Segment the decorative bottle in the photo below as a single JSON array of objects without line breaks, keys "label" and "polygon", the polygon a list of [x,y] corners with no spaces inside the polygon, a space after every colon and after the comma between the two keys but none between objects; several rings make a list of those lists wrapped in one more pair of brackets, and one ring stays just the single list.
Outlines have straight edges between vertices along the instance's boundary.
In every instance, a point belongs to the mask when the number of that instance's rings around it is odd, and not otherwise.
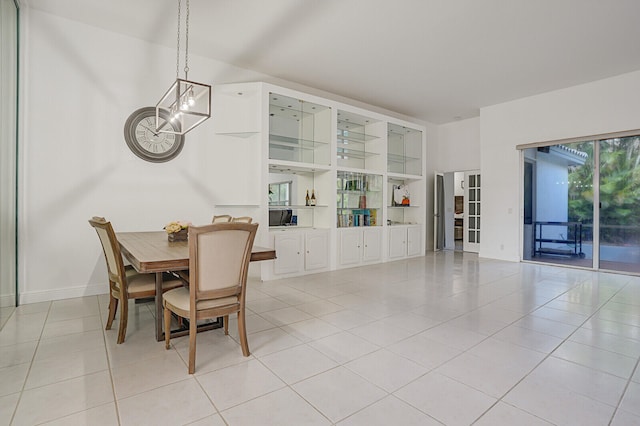
[{"label": "decorative bottle", "polygon": [[311,198],[310,200],[310,204],[311,206],[315,206],[316,205],[316,201],[315,192],[313,188],[312,190]]},{"label": "decorative bottle", "polygon": [[310,205],[310,201],[309,190],[307,190],[305,200],[305,205],[308,206]]}]

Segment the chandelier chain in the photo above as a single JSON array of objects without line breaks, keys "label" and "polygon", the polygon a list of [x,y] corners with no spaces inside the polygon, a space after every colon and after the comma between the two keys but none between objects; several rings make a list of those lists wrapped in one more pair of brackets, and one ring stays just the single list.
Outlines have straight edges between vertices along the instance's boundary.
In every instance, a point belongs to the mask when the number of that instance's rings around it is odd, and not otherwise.
[{"label": "chandelier chain", "polygon": [[189,43],[189,26],[190,8],[190,4],[189,0],[186,0],[186,20],[185,25],[186,29],[185,34],[185,66],[184,70],[185,74],[185,80],[188,80],[187,76],[189,71],[188,57]]},{"label": "chandelier chain", "polygon": [[180,32],[181,10],[181,0],[178,0],[178,11],[177,16],[178,14],[177,33],[177,44],[176,65],[176,79],[180,78],[179,77],[179,73],[180,51]]}]

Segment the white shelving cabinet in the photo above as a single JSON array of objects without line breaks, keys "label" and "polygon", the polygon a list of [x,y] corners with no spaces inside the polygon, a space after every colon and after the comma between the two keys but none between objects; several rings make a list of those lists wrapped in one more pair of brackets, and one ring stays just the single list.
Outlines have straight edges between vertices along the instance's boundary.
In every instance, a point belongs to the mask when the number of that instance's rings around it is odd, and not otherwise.
[{"label": "white shelving cabinet", "polygon": [[[404,258],[424,254],[426,219],[426,189],[425,174],[426,130],[423,126],[336,101],[261,82],[218,85],[214,87],[213,112],[215,116],[215,141],[224,153],[216,161],[215,178],[231,187],[213,196],[216,206],[226,206],[239,216],[244,209],[260,224],[256,244],[276,248],[277,260],[260,264],[262,278],[266,280]],[[393,193],[399,185],[410,193],[408,205],[394,202]],[[309,206],[304,202],[307,191],[315,193],[316,206]]]},{"label": "white shelving cabinet", "polygon": [[389,227],[389,236],[388,240],[389,244],[388,250],[388,258],[395,260],[403,258],[417,256],[422,254],[424,249],[422,245],[423,240],[422,235],[422,226],[418,225],[411,225],[407,226],[402,225],[398,226],[393,226]]},{"label": "white shelving cabinet", "polygon": [[384,139],[385,123],[377,120],[344,110],[338,110],[337,115],[337,131],[336,152],[337,164],[339,168],[370,170],[377,170],[382,171],[384,167]]},{"label": "white shelving cabinet", "polygon": [[350,266],[354,266],[365,263],[381,262],[382,258],[382,227],[370,227],[368,228],[347,228],[339,229],[338,234],[339,248],[338,253],[339,259],[338,263],[340,267]]},{"label": "white shelving cabinet", "polygon": [[325,270],[329,264],[329,230],[296,230],[291,232],[285,231],[273,231],[270,233],[273,238],[273,246],[276,250],[277,258],[273,263],[273,274],[278,277],[299,275],[307,272]]},{"label": "white shelving cabinet", "polygon": [[393,123],[388,123],[387,144],[388,148],[387,153],[387,172],[397,174],[415,176],[423,176],[424,160],[422,153],[423,151],[423,131],[406,126]]},{"label": "white shelving cabinet", "polygon": [[315,166],[320,165],[330,166],[331,122],[331,109],[324,105],[272,92],[269,96],[269,160],[287,161]]}]

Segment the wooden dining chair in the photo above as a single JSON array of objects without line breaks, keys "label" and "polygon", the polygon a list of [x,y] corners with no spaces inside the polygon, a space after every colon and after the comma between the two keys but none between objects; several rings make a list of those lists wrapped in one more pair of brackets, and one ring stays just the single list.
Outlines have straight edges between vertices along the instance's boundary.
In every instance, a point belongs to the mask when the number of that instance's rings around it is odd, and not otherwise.
[{"label": "wooden dining chair", "polygon": [[[107,266],[110,300],[108,317],[105,329],[110,330],[117,311],[118,304],[120,301],[121,310],[117,343],[122,344],[125,339],[128,317],[128,299],[134,299],[147,298],[155,296],[155,274],[142,274],[135,271],[132,266],[124,266],[120,246],[110,222],[101,217],[94,217],[88,221],[96,231],[101,242]],[[183,282],[169,274],[164,274],[163,279],[163,292],[183,286]]]},{"label": "wooden dining chair", "polygon": [[247,216],[242,216],[244,217],[233,217],[231,220],[231,222],[248,223],[252,223],[252,218]]},{"label": "wooden dining chair", "polygon": [[[193,375],[195,368],[197,321],[204,319],[223,317],[225,335],[228,334],[229,314],[237,313],[239,334],[242,351],[245,357],[250,355],[246,333],[245,320],[245,298],[248,267],[258,224],[236,223],[221,223],[189,228],[189,288],[179,288],[164,293],[163,298],[165,329],[170,326],[172,313],[189,320],[189,359],[188,372]],[[165,332],[165,341],[166,349],[170,349],[170,334]]]},{"label": "wooden dining chair", "polygon": [[223,223],[230,222],[232,219],[233,218],[229,215],[214,215],[212,219],[212,223]]}]

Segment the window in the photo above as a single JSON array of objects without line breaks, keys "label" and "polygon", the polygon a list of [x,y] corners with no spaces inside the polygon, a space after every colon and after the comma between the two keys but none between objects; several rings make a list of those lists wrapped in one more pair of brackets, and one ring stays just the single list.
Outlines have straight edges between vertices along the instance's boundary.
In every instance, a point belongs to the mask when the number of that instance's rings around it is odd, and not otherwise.
[{"label": "window", "polygon": [[291,205],[291,198],[290,198],[292,182],[290,181],[285,182],[275,183],[269,184],[269,206],[287,206]]}]

